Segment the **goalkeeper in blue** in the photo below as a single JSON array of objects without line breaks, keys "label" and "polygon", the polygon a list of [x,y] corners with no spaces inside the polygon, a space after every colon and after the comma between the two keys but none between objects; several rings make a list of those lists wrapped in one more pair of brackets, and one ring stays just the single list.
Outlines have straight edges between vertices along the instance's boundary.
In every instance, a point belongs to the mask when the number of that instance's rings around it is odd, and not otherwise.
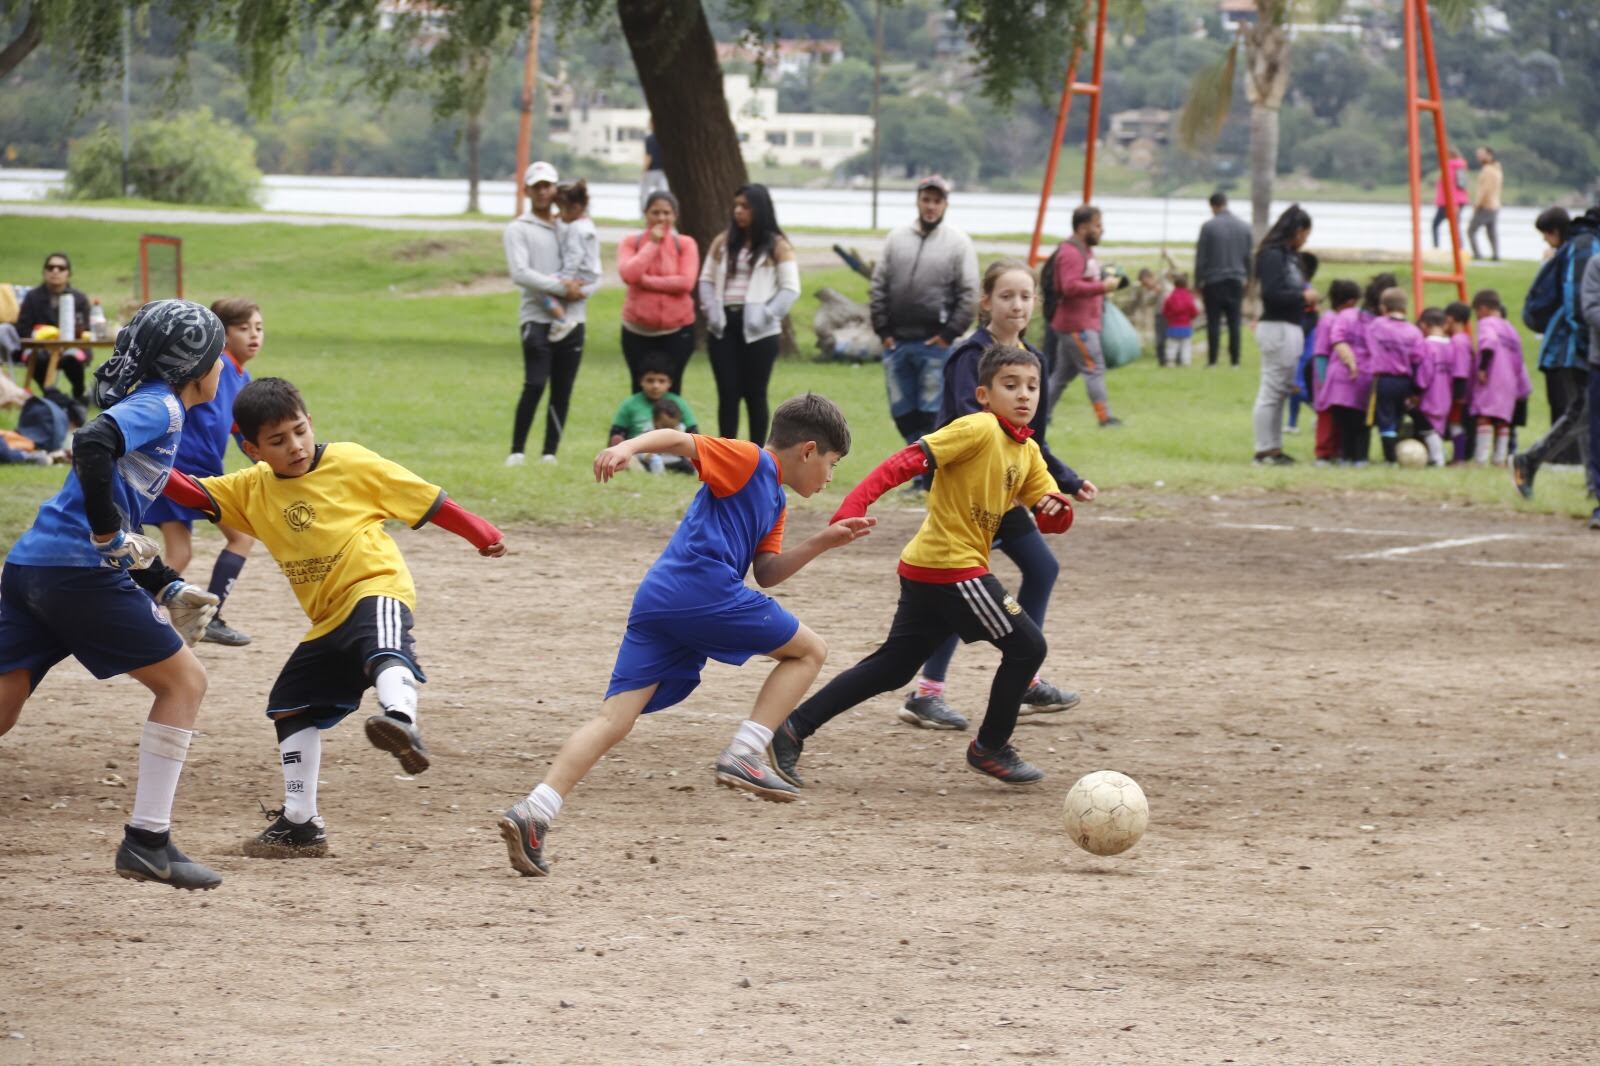
[{"label": "goalkeeper in blue", "polygon": [[222,876],[183,854],[170,838],[171,809],[207,681],[205,669],[190,649],[216,612],[217,597],[185,581],[160,561],[156,544],[138,532],[145,509],[159,496],[168,479],[189,409],[215,397],[225,330],[216,316],[198,303],[164,299],[144,305],[119,335],[113,356],[96,373],[94,402],[106,410],[74,436],[73,467],[60,491],[42,504],[32,525],[13,545],[0,572],[0,736],[16,723],[23,706],[49,670],[70,655],[101,680],[125,673],[149,689],[154,699],[140,742],[138,780],[132,812],[114,862],[118,876],[192,890],[217,888]]}]

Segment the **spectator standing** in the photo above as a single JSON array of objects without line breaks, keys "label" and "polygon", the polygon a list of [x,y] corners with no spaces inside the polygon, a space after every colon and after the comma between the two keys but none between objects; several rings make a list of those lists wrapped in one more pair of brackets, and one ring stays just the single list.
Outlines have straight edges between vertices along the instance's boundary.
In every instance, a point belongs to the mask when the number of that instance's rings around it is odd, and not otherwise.
[{"label": "spectator standing", "polygon": [[1260,384],[1254,409],[1255,463],[1267,465],[1288,465],[1294,460],[1282,452],[1284,406],[1295,389],[1295,373],[1304,345],[1303,319],[1306,303],[1313,293],[1305,279],[1300,253],[1312,230],[1312,218],[1296,203],[1282,213],[1262,241],[1256,255],[1255,272],[1260,285],[1262,312],[1256,331],[1261,360]]},{"label": "spectator standing", "polygon": [[1214,217],[1202,225],[1196,245],[1195,281],[1200,290],[1207,321],[1207,366],[1216,366],[1220,352],[1220,332],[1224,319],[1227,323],[1230,366],[1240,366],[1241,346],[1241,308],[1246,285],[1249,280],[1252,238],[1250,225],[1229,211],[1227,196],[1219,190],[1208,199]]},{"label": "spectator standing", "polygon": [[718,391],[719,436],[730,439],[737,437],[741,401],[747,410],[749,439],[759,445],[765,444],[769,422],[768,390],[771,373],[778,355],[783,318],[802,291],[794,249],[778,225],[769,192],[762,184],[742,186],[735,194],[728,230],[712,240],[700,273],[698,290],[707,322],[709,355]]},{"label": "spectator standing", "polygon": [[1436,189],[1436,212],[1432,222],[1432,243],[1434,248],[1440,248],[1440,227],[1453,213],[1459,218],[1460,209],[1470,202],[1467,186],[1466,172],[1468,164],[1457,148],[1452,147],[1446,164],[1439,176]]},{"label": "spectator standing", "polygon": [[653,123],[647,127],[647,132],[643,144],[643,168],[640,184],[640,201],[642,213],[648,213],[652,194],[659,191],[670,191],[661,158],[659,143],[653,129]]},{"label": "spectator standing", "polygon": [[969,236],[946,221],[950,188],[944,177],[933,175],[923,178],[917,186],[918,220],[890,231],[872,275],[869,300],[873,329],[884,345],[883,365],[891,416],[903,439],[910,444],[935,428],[947,362],[953,342],[969,330],[977,314],[979,282],[977,256]]},{"label": "spectator standing", "polygon": [[1076,377],[1083,376],[1087,393],[1100,426],[1105,429],[1123,424],[1110,411],[1100,339],[1106,295],[1129,283],[1125,275],[1107,276],[1093,254],[1103,235],[1103,222],[1100,209],[1084,204],[1072,214],[1073,236],[1059,246],[1053,257],[1056,305],[1050,325],[1055,335],[1054,361],[1049,386],[1049,406],[1053,410],[1065,389]]},{"label": "spectator standing", "polygon": [[[36,327],[59,325],[60,301],[69,294],[74,299],[74,328],[71,340],[89,331],[90,301],[84,293],[71,286],[71,261],[65,252],[52,252],[44,259],[42,283],[28,290],[19,306],[16,328],[26,350],[26,340],[32,336]],[[63,349],[58,361],[58,368],[71,385],[74,401],[86,403],[85,370],[91,358],[86,349]],[[30,359],[30,377],[44,390],[49,363],[48,354],[36,348]]]},{"label": "spectator standing", "polygon": [[[561,248],[554,208],[558,179],[557,169],[545,160],[530,164],[523,177],[529,205],[525,213],[512,221],[505,230],[504,245],[511,280],[521,289],[520,324],[525,380],[515,413],[511,450],[505,465],[516,466],[524,464],[526,442],[540,400],[548,383],[550,392],[543,449],[543,462],[554,463],[565,424],[570,398],[582,357],[585,335],[586,299],[600,283],[585,285],[575,279],[563,280],[557,276],[562,271]],[[553,296],[565,301],[565,318],[572,328],[557,341],[550,338],[554,318],[545,298]]]},{"label": "spectator standing", "polygon": [[1486,145],[1475,150],[1480,169],[1473,204],[1474,210],[1468,233],[1473,259],[1482,258],[1477,239],[1479,229],[1486,229],[1493,259],[1499,261],[1497,218],[1502,201],[1503,175],[1501,166],[1493,149]]},{"label": "spectator standing", "polygon": [[[1586,477],[1589,494],[1600,501],[1600,254],[1591,257],[1584,271],[1580,288],[1580,306],[1583,320],[1590,330],[1588,352],[1589,366],[1588,389],[1588,418],[1589,440]],[[1600,531],[1600,505],[1592,512],[1588,525],[1591,530]]]},{"label": "spectator standing", "polygon": [[1193,328],[1193,322],[1199,313],[1185,273],[1177,272],[1172,277],[1173,289],[1164,302],[1162,312],[1166,325],[1164,344],[1165,351],[1161,364],[1177,367],[1190,365]]},{"label": "spectator standing", "polygon": [[654,190],[647,195],[645,210],[646,231],[624,237],[618,248],[618,272],[626,286],[621,332],[622,351],[629,370],[631,391],[640,391],[643,366],[658,359],[667,367],[673,392],[684,392],[683,375],[694,348],[694,291],[700,271],[700,253],[694,238],[677,232],[678,202],[667,190]]},{"label": "spectator standing", "polygon": [[1600,236],[1600,207],[1573,221],[1565,210],[1556,206],[1541,213],[1535,225],[1554,253],[1541,268],[1524,303],[1523,320],[1528,327],[1542,334],[1538,366],[1545,376],[1552,417],[1551,429],[1523,453],[1513,456],[1511,466],[1515,486],[1524,497],[1531,498],[1538,467],[1546,461],[1569,461],[1562,454],[1576,444],[1583,461],[1587,466],[1589,359],[1589,332],[1582,316],[1581,285],[1589,260],[1594,256]]}]

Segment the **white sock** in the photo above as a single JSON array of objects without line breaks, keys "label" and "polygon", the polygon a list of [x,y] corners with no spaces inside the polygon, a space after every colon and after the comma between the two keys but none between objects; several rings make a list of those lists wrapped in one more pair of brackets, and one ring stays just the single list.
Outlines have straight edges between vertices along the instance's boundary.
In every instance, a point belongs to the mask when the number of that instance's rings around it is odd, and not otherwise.
[{"label": "white sock", "polygon": [[749,718],[740,723],[729,749],[738,754],[761,758],[772,739],[773,731]]},{"label": "white sock", "polygon": [[548,823],[552,822],[559,813],[563,804],[563,797],[555,790],[547,784],[541,783],[527,796],[527,801],[537,814]]},{"label": "white sock", "polygon": [[1485,465],[1489,463],[1494,436],[1494,429],[1489,426],[1480,426],[1477,430],[1473,458],[1478,465]]},{"label": "white sock", "polygon": [[317,815],[317,790],[320,765],[321,731],[313,724],[280,741],[279,745],[284,779],[284,815],[292,822],[303,823]]},{"label": "white sock", "polygon": [[1445,465],[1442,441],[1438,433],[1429,431],[1423,438],[1431,465],[1441,466]]},{"label": "white sock", "polygon": [[1509,430],[1497,430],[1496,434],[1492,461],[1494,465],[1499,466],[1506,464],[1509,452],[1509,441],[1510,437]]},{"label": "white sock", "polygon": [[413,724],[417,721],[417,695],[415,678],[410,669],[402,663],[391,660],[375,677],[374,682],[380,707],[385,714],[404,718]]},{"label": "white sock", "polygon": [[133,810],[128,825],[153,832],[164,832],[170,830],[172,806],[178,782],[193,734],[191,730],[146,721],[144,725],[139,750],[139,771]]}]

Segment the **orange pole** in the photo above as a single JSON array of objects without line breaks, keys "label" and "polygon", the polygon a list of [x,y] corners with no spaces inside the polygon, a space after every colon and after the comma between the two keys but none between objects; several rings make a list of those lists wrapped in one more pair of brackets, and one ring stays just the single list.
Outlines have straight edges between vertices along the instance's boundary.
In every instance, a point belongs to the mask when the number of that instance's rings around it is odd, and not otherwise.
[{"label": "orange pole", "polygon": [[1095,160],[1100,121],[1102,99],[1100,89],[1102,82],[1105,32],[1108,0],[1099,0],[1094,45],[1094,56],[1091,75],[1093,91],[1090,95],[1090,103],[1082,197],[1085,204],[1091,202]]},{"label": "orange pole", "polygon": [[1419,95],[1417,61],[1417,13],[1415,0],[1404,0],[1403,32],[1407,102],[1406,115],[1409,190],[1411,203],[1413,312],[1421,312],[1423,296],[1423,253],[1421,231],[1421,165],[1419,135],[1419,110],[1421,106]]},{"label": "orange pole", "polygon": [[[1099,124],[1101,80],[1103,69],[1103,45],[1106,25],[1108,0],[1099,0],[1095,36],[1095,55],[1090,82],[1076,82],[1076,72],[1082,49],[1075,45],[1070,58],[1063,91],[1059,106],[1028,258],[1030,265],[1037,263],[1049,198],[1054,185],[1057,168],[1073,95],[1079,94],[1091,96],[1089,125],[1086,149],[1082,202],[1087,203],[1092,192],[1096,144]],[[1084,9],[1087,15],[1092,0],[1085,0]]]},{"label": "orange pole", "polygon": [[[1417,6],[1417,15],[1424,61],[1432,103],[1436,146],[1442,176],[1447,174],[1449,148],[1440,82],[1433,43],[1427,0],[1414,0]],[[1454,281],[1460,302],[1467,302],[1466,267],[1460,229],[1459,211],[1455,201],[1454,187],[1452,182],[1448,188],[1447,215],[1452,244],[1453,274],[1447,277],[1431,276],[1423,280]]]},{"label": "orange pole", "polygon": [[1050,195],[1052,191],[1074,89],[1074,82],[1080,50],[1074,47],[1067,70],[1065,82],[1058,109],[1036,220],[1029,251],[1028,262],[1031,267],[1039,261],[1039,248]]},{"label": "orange pole", "polygon": [[531,24],[525,61],[523,86],[520,104],[520,119],[514,180],[516,187],[516,200],[515,215],[520,216],[524,210],[525,192],[521,178],[530,162],[533,112],[538,65],[538,49],[543,0],[530,0]]}]

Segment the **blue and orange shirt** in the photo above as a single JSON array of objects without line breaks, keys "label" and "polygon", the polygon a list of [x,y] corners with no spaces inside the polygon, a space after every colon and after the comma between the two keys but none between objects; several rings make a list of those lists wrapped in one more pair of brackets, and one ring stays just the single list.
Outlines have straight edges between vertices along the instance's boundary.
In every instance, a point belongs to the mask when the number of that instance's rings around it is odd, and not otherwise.
[{"label": "blue and orange shirt", "polygon": [[232,408],[237,395],[251,380],[249,373],[225,350],[220,358],[223,364],[216,395],[211,401],[196,405],[188,411],[188,419],[181,437],[174,467],[195,477],[218,476],[223,473],[229,439],[237,433]]},{"label": "blue and orange shirt", "polygon": [[703,484],[666,548],[647,574],[635,595],[632,614],[645,617],[668,612],[676,613],[731,606],[751,592],[743,582],[757,554],[781,552],[787,502],[781,484],[781,471],[776,457],[755,443],[696,435],[695,466]]}]

